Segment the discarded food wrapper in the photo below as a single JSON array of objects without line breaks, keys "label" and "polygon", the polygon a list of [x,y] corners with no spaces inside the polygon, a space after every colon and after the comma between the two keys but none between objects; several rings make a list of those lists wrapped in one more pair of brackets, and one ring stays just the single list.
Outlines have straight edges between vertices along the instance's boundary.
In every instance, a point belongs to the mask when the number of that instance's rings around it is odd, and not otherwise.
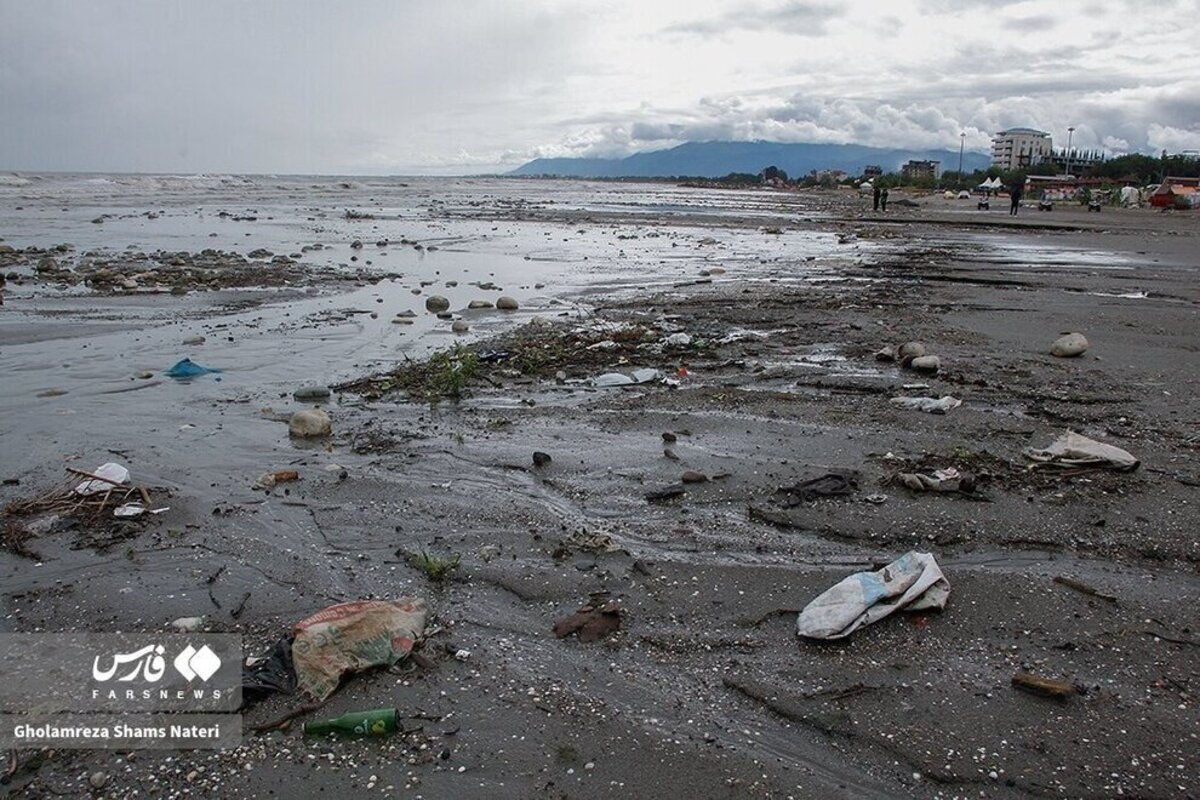
[{"label": "discarded food wrapper", "polygon": [[962,400],[949,395],[940,398],[922,397],[899,397],[891,398],[891,403],[902,408],[918,410],[929,413],[938,414],[943,414],[962,405]]},{"label": "discarded food wrapper", "polygon": [[1118,447],[1093,440],[1069,430],[1065,435],[1060,437],[1047,448],[1041,450],[1031,449],[1026,451],[1027,457],[1036,462],[1029,468],[1034,469],[1040,467],[1066,469],[1087,468],[1110,469],[1120,471],[1131,471],[1138,468],[1140,461],[1130,453]]},{"label": "discarded food wrapper", "polygon": [[601,374],[593,379],[592,384],[598,388],[606,388],[642,384],[661,379],[661,374],[659,370],[651,368],[644,368],[633,371],[630,375],[615,372]]},{"label": "discarded food wrapper", "polygon": [[99,478],[103,478],[107,480],[88,479],[76,486],[75,493],[82,495],[91,495],[109,491],[122,484],[128,483],[130,479],[130,474],[127,468],[114,462],[108,462],[95,469],[92,474]]},{"label": "discarded food wrapper", "polygon": [[797,631],[800,636],[817,639],[840,639],[899,610],[915,611],[945,608],[951,587],[931,554],[911,551],[878,571],[856,573],[846,578],[811,601],[800,613],[797,620]]},{"label": "discarded food wrapper", "polygon": [[220,373],[221,369],[209,368],[194,362],[189,358],[184,358],[176,363],[168,370],[164,374],[169,377],[180,379],[190,378],[211,373]]},{"label": "discarded food wrapper", "polygon": [[396,601],[358,601],[331,606],[295,624],[292,657],[299,690],[318,700],[324,700],[334,692],[343,675],[376,666],[392,666],[409,654],[425,627],[427,612],[424,601],[414,598],[402,598]]}]

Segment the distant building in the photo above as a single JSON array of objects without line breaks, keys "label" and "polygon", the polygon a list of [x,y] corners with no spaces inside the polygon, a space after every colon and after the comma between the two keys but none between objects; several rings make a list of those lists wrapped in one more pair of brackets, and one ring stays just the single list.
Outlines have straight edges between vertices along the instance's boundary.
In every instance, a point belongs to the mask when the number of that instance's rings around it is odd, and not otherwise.
[{"label": "distant building", "polygon": [[864,179],[873,179],[883,175],[883,168],[879,165],[866,165],[863,170],[863,175]]},{"label": "distant building", "polygon": [[1102,151],[1073,149],[1069,154],[1065,149],[1054,152],[1043,159],[1040,164],[1051,165],[1057,170],[1057,174],[1070,174],[1075,175],[1084,173],[1106,159]]},{"label": "distant building", "polygon": [[1003,170],[1016,170],[1025,169],[1038,164],[1053,154],[1052,138],[1049,133],[1028,128],[1012,128],[995,134],[992,144],[992,165]]},{"label": "distant building", "polygon": [[910,160],[901,167],[901,176],[906,179],[937,178],[940,170],[940,161],[932,160]]}]

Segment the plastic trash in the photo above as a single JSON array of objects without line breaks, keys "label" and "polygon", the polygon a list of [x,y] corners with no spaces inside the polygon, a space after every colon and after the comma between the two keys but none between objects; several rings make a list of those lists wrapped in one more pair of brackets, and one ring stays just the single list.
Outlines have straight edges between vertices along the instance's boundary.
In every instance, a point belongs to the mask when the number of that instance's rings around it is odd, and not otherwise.
[{"label": "plastic trash", "polygon": [[91,473],[94,475],[108,480],[87,479],[75,487],[75,492],[80,495],[92,495],[112,490],[118,485],[128,483],[130,479],[130,474],[127,468],[114,462],[108,462],[100,466]]},{"label": "plastic trash", "polygon": [[831,472],[816,478],[798,483],[792,486],[777,488],[775,495],[785,507],[791,507],[823,497],[847,496],[857,489],[857,480],[854,474],[842,472]]},{"label": "plastic trash", "polygon": [[139,517],[146,513],[146,507],[139,503],[129,503],[120,506],[114,509],[113,516],[119,518],[134,518]]},{"label": "plastic trash", "polygon": [[969,473],[961,472],[953,467],[934,471],[932,474],[918,473],[902,473],[897,475],[895,480],[913,491],[926,492],[961,492],[969,494],[973,492],[975,487],[975,477]]},{"label": "plastic trash", "polygon": [[797,633],[803,637],[828,640],[844,638],[859,628],[884,618],[899,610],[919,611],[945,608],[951,588],[931,553],[908,552],[878,571],[856,573],[846,578],[811,601],[800,613],[797,620]]},{"label": "plastic trash", "polygon": [[892,404],[903,408],[916,410],[936,414],[943,414],[962,405],[962,401],[949,395],[939,398],[923,397],[896,397],[889,400]]},{"label": "plastic trash", "polygon": [[1027,457],[1036,462],[1029,468],[1034,469],[1040,467],[1066,469],[1086,468],[1109,469],[1120,471],[1131,471],[1138,468],[1140,461],[1130,453],[1118,447],[1093,440],[1069,430],[1044,450],[1030,449],[1026,451]]},{"label": "plastic trash", "polygon": [[358,601],[331,606],[295,624],[292,646],[292,659],[299,689],[317,700],[324,700],[334,692],[343,675],[376,666],[392,666],[410,653],[416,640],[424,631],[427,614],[424,602],[414,598],[403,598],[396,601]]},{"label": "plastic trash", "polygon": [[190,358],[184,358],[176,363],[168,370],[164,373],[166,376],[178,379],[185,379],[211,373],[218,373],[222,370],[214,368],[209,368],[191,361]]},{"label": "plastic trash", "polygon": [[642,384],[661,379],[662,375],[659,370],[651,368],[644,368],[633,371],[630,375],[614,372],[600,375],[594,378],[592,382],[596,388],[606,388]]}]

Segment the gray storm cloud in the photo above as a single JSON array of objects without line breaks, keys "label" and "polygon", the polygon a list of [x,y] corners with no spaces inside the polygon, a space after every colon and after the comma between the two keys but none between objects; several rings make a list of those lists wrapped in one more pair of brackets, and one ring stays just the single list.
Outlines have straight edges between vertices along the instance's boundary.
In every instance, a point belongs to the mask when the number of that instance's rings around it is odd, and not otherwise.
[{"label": "gray storm cloud", "polygon": [[451,4],[357,0],[336,4],[302,0],[142,0],[0,1],[0,169],[191,172],[474,172],[511,166],[540,155],[621,155],[690,140],[737,139],[859,143],[883,146],[955,148],[963,131],[969,148],[986,152],[993,131],[1023,124],[1062,135],[1073,125],[1076,145],[1119,152],[1200,149],[1200,83],[1176,56],[1197,39],[1200,0],[1164,0],[1151,20],[1128,3],[1087,0],[999,2],[896,0],[885,8],[868,0],[643,4],[628,0],[502,3],[468,0]]}]

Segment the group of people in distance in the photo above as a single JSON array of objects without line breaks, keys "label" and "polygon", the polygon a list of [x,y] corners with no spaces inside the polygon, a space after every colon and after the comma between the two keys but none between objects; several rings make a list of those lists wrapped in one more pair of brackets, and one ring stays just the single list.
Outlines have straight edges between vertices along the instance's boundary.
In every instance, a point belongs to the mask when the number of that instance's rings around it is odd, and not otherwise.
[{"label": "group of people in distance", "polygon": [[[872,192],[873,198],[873,210],[879,212],[886,212],[889,192],[887,188],[875,185]],[[1017,181],[1010,189],[1010,216],[1017,216],[1023,194],[1023,185]]]}]

